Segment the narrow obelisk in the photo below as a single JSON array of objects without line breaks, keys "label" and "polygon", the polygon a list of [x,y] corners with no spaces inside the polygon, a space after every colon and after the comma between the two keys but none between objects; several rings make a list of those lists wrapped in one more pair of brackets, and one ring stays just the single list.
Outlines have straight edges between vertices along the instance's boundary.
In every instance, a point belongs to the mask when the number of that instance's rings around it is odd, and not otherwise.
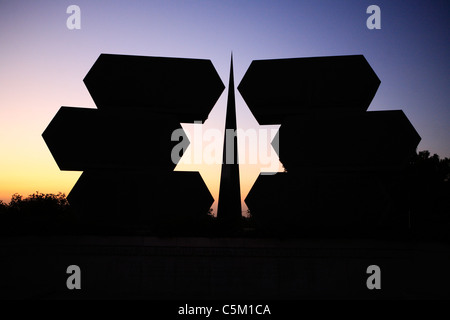
[{"label": "narrow obelisk", "polygon": [[221,172],[220,188],[219,193],[217,218],[225,228],[232,228],[238,225],[242,215],[241,207],[240,182],[238,156],[238,148],[236,131],[237,127],[234,83],[233,74],[233,57],[231,56],[230,76],[228,90],[228,97],[226,115],[223,151],[223,160]]}]

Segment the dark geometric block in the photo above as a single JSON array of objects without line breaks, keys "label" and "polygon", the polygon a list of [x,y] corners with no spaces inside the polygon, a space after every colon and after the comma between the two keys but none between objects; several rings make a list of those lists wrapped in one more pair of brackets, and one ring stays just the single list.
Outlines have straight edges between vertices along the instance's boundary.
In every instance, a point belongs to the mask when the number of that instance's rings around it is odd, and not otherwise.
[{"label": "dark geometric block", "polygon": [[288,116],[321,110],[349,110],[362,112],[366,111],[380,84],[380,80],[362,55],[345,56],[260,60],[253,61],[238,87],[239,91],[252,112],[260,124],[280,124]]},{"label": "dark geometric block", "polygon": [[[156,114],[144,109],[132,109],[125,112],[121,110],[100,110],[83,108],[61,107],[43,134],[44,139],[58,165],[61,170],[75,170],[79,171],[95,169],[130,169],[134,170],[141,169],[147,170],[157,168],[158,171],[171,172],[176,165],[171,158],[171,150],[180,141],[170,141],[173,130],[181,127],[179,122],[172,116]],[[184,135],[183,140],[189,145],[188,138]]]},{"label": "dark geometric block", "polygon": [[210,60],[160,57],[132,56],[126,55],[101,54],[84,79],[85,84],[98,108],[103,110],[118,108],[124,112],[138,108],[144,108],[160,113],[173,115],[180,122],[193,122],[197,120],[205,120],[224,89],[224,85]]},{"label": "dark geometric block", "polygon": [[198,172],[173,172],[162,175],[148,172],[94,171],[85,171],[75,185],[68,196],[69,202],[82,216],[86,220],[103,220],[108,221],[116,219],[118,221],[138,223],[147,222],[154,223],[173,220],[180,224],[187,221],[194,221],[206,216],[214,200],[203,180]]},{"label": "dark geometric block", "polygon": [[307,114],[286,119],[279,129],[279,154],[280,160],[289,173],[307,168],[311,169],[318,168],[322,170],[375,170],[379,168],[396,167],[403,165],[414,152],[421,138],[402,111],[378,111],[374,112],[331,114],[327,113]]},{"label": "dark geometric block", "polygon": [[383,226],[384,219],[392,213],[390,209],[392,184],[393,178],[387,174],[381,173],[377,174],[356,172],[345,173],[339,172],[312,172],[306,171],[301,173],[279,173],[272,176],[260,175],[245,200],[249,208],[258,230],[281,235],[295,235],[302,236],[302,233],[316,233],[325,232],[329,235],[346,232],[356,232]]}]

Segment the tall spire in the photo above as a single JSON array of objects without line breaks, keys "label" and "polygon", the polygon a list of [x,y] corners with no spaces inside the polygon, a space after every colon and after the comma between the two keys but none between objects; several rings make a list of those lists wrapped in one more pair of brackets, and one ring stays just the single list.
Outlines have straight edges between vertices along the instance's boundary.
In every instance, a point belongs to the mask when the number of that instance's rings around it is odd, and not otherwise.
[{"label": "tall spire", "polygon": [[225,227],[232,228],[238,224],[242,216],[241,207],[240,184],[238,156],[238,148],[236,131],[237,127],[234,83],[233,68],[233,57],[231,53],[230,76],[228,90],[228,97],[226,115],[225,130],[223,150],[223,160],[221,174],[217,217]]}]

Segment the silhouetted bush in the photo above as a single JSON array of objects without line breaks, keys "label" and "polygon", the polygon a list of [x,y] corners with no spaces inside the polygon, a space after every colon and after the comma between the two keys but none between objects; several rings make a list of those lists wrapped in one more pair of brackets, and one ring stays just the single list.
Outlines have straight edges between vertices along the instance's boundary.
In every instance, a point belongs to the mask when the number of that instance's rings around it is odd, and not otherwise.
[{"label": "silhouetted bush", "polygon": [[12,195],[10,203],[5,205],[4,201],[0,203],[0,234],[61,233],[66,229],[73,227],[73,222],[77,220],[77,216],[71,209],[64,193],[52,194],[47,194],[36,192],[25,198],[21,195],[17,193]]},{"label": "silhouetted bush", "polygon": [[6,214],[8,207],[8,205],[2,201],[0,199],[0,215],[5,214]]},{"label": "silhouetted bush", "polygon": [[411,225],[415,232],[430,237],[442,236],[449,238],[450,234],[450,159],[446,158],[442,159],[437,155],[430,156],[430,152],[425,150],[420,152],[412,158],[409,168],[408,194],[408,199],[411,217]]},{"label": "silhouetted bush", "polygon": [[7,209],[13,213],[24,215],[45,216],[54,216],[59,215],[64,213],[69,209],[69,205],[64,193],[52,194],[45,194],[37,192],[32,194],[25,198],[21,195],[16,193],[12,197],[10,202]]}]

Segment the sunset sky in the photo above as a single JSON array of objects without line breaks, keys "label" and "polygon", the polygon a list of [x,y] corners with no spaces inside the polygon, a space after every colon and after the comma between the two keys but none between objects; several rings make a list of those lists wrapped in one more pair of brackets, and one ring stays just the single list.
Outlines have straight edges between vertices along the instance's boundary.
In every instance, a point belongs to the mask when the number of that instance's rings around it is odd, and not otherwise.
[{"label": "sunset sky", "polygon": [[[402,109],[423,139],[418,150],[426,149],[443,157],[450,157],[450,32],[450,1],[444,1],[262,1],[102,1],[90,0],[50,1],[0,1],[0,199],[8,203],[12,194],[17,192],[26,195],[37,191],[46,193],[69,192],[82,172],[59,171],[41,135],[61,106],[96,107],[82,80],[101,53],[210,59],[217,70],[224,84],[228,84],[231,51],[233,52],[235,84],[238,85],[252,60],[297,57],[363,54],[382,82],[368,111]],[[207,126],[223,130],[227,88],[208,117]],[[259,128],[240,95],[236,91],[238,126],[242,128]],[[217,199],[220,165],[204,165],[200,170],[213,195]],[[369,30],[366,26],[367,6],[377,4],[381,9],[381,30]],[[77,4],[81,10],[81,30],[69,30],[66,25],[68,5]],[[241,168],[242,193],[243,199],[257,177],[259,167]]]}]

